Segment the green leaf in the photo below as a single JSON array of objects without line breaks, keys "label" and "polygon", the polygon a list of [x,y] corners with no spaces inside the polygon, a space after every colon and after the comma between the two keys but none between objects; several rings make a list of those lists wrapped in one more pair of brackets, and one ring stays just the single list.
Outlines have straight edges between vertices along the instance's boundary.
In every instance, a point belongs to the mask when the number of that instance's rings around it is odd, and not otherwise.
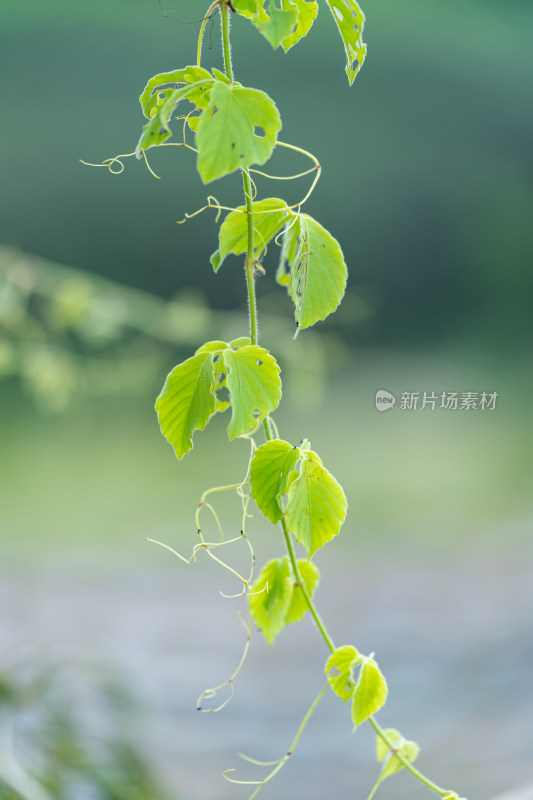
[{"label": "green leaf", "polygon": [[[294,582],[290,606],[285,617],[285,625],[292,624],[300,620],[308,610],[304,595],[299,585]],[[303,560],[297,560],[299,572],[308,594],[312,598],[313,595],[319,582],[319,570],[313,563]]]},{"label": "green leaf", "polygon": [[361,662],[363,657],[360,655],[356,648],[350,645],[345,645],[336,649],[326,662],[325,673],[332,690],[345,702],[353,696],[355,685],[353,674],[354,668]]},{"label": "green leaf", "polygon": [[380,776],[381,780],[394,774],[405,767],[394,753],[399,753],[408,763],[413,763],[416,759],[420,751],[419,745],[415,742],[404,738],[400,732],[395,729],[387,729],[383,731],[393,746],[395,752],[391,751],[380,736],[376,736],[376,754],[378,762],[384,761]]},{"label": "green leaf", "polygon": [[163,101],[161,105],[154,105],[153,110],[153,115],[148,123],[144,127],[135,152],[137,158],[140,158],[143,150],[146,150],[153,146],[157,146],[165,142],[171,135],[171,131],[169,125],[174,111],[180,101],[185,98],[189,99],[196,92],[204,87],[204,81],[183,86],[182,88],[162,93]]},{"label": "green leaf", "polygon": [[[151,78],[148,82],[139,99],[145,116],[149,119],[154,116],[154,108],[158,108],[162,103],[163,95],[169,96],[172,91],[180,88],[177,84],[201,84],[190,93],[187,98],[199,108],[204,108],[208,102],[208,90],[214,79],[207,70],[198,66],[188,66],[188,67],[158,74]],[[170,88],[162,89],[169,84],[173,84]],[[200,82],[204,82],[203,87]]]},{"label": "green leaf", "polygon": [[[340,244],[317,221],[305,214],[301,214],[285,233],[281,262],[276,276],[277,282],[287,286],[295,307],[295,319],[299,329],[306,328],[325,318],[337,308],[345,292],[347,277],[347,270]],[[285,271],[288,262],[289,272]]]},{"label": "green leaf", "polygon": [[356,0],[326,0],[338,28],[343,41],[347,59],[345,71],[351,86],[363,63],[368,49],[362,40],[365,17]]},{"label": "green leaf", "polygon": [[281,122],[277,108],[269,96],[260,90],[246,88],[236,83],[229,84],[219,81],[215,81],[210,93],[209,104],[202,114],[198,127],[196,138],[198,153],[197,167],[203,181],[207,183],[232,172],[239,168],[255,164],[261,165],[269,158],[276,143],[277,134],[281,127]]},{"label": "green leaf", "polygon": [[[295,583],[287,557],[270,562],[264,567],[258,579],[252,587],[250,597],[250,609],[255,622],[262,632],[270,645],[283,628],[300,620],[305,614],[308,609],[301,588]],[[319,580],[319,573],[317,568],[312,564],[306,561],[298,560],[299,571],[308,593],[312,597]]]},{"label": "green leaf", "polygon": [[252,496],[262,513],[274,524],[281,520],[283,513],[280,500],[282,495],[286,493],[288,480],[300,456],[299,448],[293,448],[288,442],[276,439],[265,443],[256,450],[252,461],[250,475],[250,487]]},{"label": "green leaf", "polygon": [[352,705],[352,719],[356,728],[381,709],[385,702],[388,693],[388,689],[386,681],[378,666],[377,662],[371,658],[365,658],[361,667],[357,683],[353,694]]},{"label": "green leaf", "polygon": [[338,534],[345,517],[347,509],[347,502],[342,488],[335,479],[323,466],[317,454],[309,450],[300,464],[300,477],[290,485],[285,515],[289,529],[308,552],[308,557]]},{"label": "green leaf", "polygon": [[209,353],[218,354],[220,353],[229,347],[228,343],[219,340],[215,340],[206,343],[196,350],[195,354],[204,353]]},{"label": "green leaf", "polygon": [[229,345],[233,350],[238,350],[243,347],[248,346],[252,344],[250,337],[238,337],[230,342]]},{"label": "green leaf", "polygon": [[[253,204],[254,224],[254,243],[255,261],[259,260],[266,250],[267,245],[276,234],[282,229],[289,214],[288,206],[283,200],[276,198],[267,198]],[[227,255],[231,253],[239,255],[247,252],[248,242],[248,217],[245,206],[242,206],[228,214],[221,226],[219,234],[219,248],[210,259],[216,273]]]},{"label": "green leaf", "polygon": [[[255,26],[275,49],[281,44],[286,51],[307,34],[317,14],[318,4],[312,0],[249,0],[236,0],[233,4],[236,10],[242,15],[250,19]],[[265,1],[268,5],[265,11]]]},{"label": "green leaf", "polygon": [[216,398],[214,392],[214,373],[213,356],[207,352],[200,352],[174,368],[168,376],[155,405],[162,432],[174,449],[179,460],[192,449],[192,434],[197,430],[203,430],[216,408]]},{"label": "green leaf", "polygon": [[279,376],[280,369],[275,360],[266,349],[251,344],[236,351],[227,348],[222,355],[227,372],[226,384],[231,396],[232,417],[228,430],[230,440],[245,433],[259,423],[276,408],[281,397],[281,382]]},{"label": "green leaf", "polygon": [[285,625],[286,615],[290,607],[293,589],[293,583],[288,560],[286,557],[279,560],[273,560],[266,564],[257,580],[252,587],[250,597],[250,609],[256,625],[260,628],[267,642],[271,644]]},{"label": "green leaf", "polygon": [[269,42],[273,48],[277,48],[282,42],[290,38],[298,21],[299,13],[298,9],[290,2],[286,2],[282,8],[278,8],[274,0],[268,0],[268,14],[270,18],[266,21],[262,22],[261,21],[255,22],[256,26]]},{"label": "green leaf", "polygon": [[298,10],[298,19],[295,31],[281,41],[281,45],[286,52],[302,38],[306,36],[309,31],[318,12],[318,4],[312,0],[281,0],[282,9],[288,10],[289,6],[296,6]]}]

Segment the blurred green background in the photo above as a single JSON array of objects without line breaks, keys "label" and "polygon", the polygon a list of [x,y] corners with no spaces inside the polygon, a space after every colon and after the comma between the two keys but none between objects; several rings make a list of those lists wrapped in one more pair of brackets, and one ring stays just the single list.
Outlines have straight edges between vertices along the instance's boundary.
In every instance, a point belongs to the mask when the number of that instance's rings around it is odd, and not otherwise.
[{"label": "blurred green background", "polygon": [[[524,743],[531,739],[532,690],[524,688],[531,617],[532,429],[533,167],[530,45],[533,7],[526,1],[454,0],[443,4],[387,1],[366,4],[368,58],[352,89],[347,86],[341,42],[328,10],[324,8],[307,39],[287,55],[274,51],[244,19],[233,19],[233,56],[238,80],[271,93],[282,113],[283,139],[316,153],[324,173],[306,209],[341,241],[351,277],[345,303],[334,316],[292,342],[291,303],[274,283],[275,252],[258,282],[263,342],[284,366],[284,401],[277,418],[282,436],[297,442],[306,435],[345,488],[351,506],[345,534],[317,560],[345,577],[340,603],[335,579],[324,579],[321,596],[348,640],[369,628],[368,649],[391,651],[391,694],[404,699],[387,723],[399,726],[411,712],[415,729],[404,733],[427,742],[427,765],[443,781],[459,776],[458,790],[483,798],[532,776]],[[143,122],[137,98],[149,75],[195,61],[197,28],[163,16],[156,0],[95,0],[91,3],[27,0],[0,6],[0,80],[4,102],[3,146],[0,150],[0,441],[2,621],[0,641],[5,655],[32,645],[32,660],[64,644],[93,650],[132,670],[134,683],[173,731],[184,725],[174,756],[182,766],[172,780],[190,798],[229,796],[214,767],[202,780],[186,778],[189,760],[205,771],[221,740],[187,718],[200,687],[191,679],[200,659],[232,658],[228,641],[208,641],[225,613],[200,569],[192,580],[166,554],[143,542],[147,535],[187,551],[194,542],[194,509],[202,488],[242,474],[247,454],[239,442],[224,450],[224,418],[215,420],[182,465],[158,434],[152,406],[167,371],[205,339],[242,335],[246,327],[241,263],[233,256],[215,278],[208,261],[218,234],[211,211],[176,227],[212,191],[223,204],[241,204],[241,187],[236,176],[204,188],[196,175],[193,154],[170,148],[149,155],[159,181],[132,158],[121,176],[81,165],[133,150]],[[400,410],[399,397],[402,392],[498,392],[495,411]],[[338,755],[336,777],[323,773],[340,797],[361,796],[372,757],[370,748],[355,780],[349,756]],[[291,185],[258,181],[259,192],[298,201],[309,185],[305,178]],[[221,67],[218,22],[206,29],[205,65]],[[184,20],[200,19],[204,4],[174,0],[163,9]],[[256,518],[258,559],[278,553],[279,545]],[[305,160],[275,154],[267,170],[289,173],[307,168]],[[388,413],[377,413],[373,396],[381,387],[395,394],[399,403]],[[147,690],[139,676],[145,668],[164,671],[158,692]],[[295,796],[289,776],[265,792],[265,798]],[[294,719],[279,731],[285,743],[310,695],[302,694]],[[221,500],[221,512],[232,529],[231,501]],[[235,730],[247,719],[242,711],[226,718]],[[382,793],[402,797],[400,778]],[[171,678],[160,664],[169,660],[180,668]],[[259,645],[258,673],[271,658]],[[509,662],[488,657],[505,646]],[[309,770],[316,759],[312,747],[302,761]],[[429,701],[434,720],[419,721]],[[267,708],[258,727],[270,732]],[[480,727],[491,731],[491,744],[478,734]],[[406,630],[421,630],[420,640],[412,641]]]}]

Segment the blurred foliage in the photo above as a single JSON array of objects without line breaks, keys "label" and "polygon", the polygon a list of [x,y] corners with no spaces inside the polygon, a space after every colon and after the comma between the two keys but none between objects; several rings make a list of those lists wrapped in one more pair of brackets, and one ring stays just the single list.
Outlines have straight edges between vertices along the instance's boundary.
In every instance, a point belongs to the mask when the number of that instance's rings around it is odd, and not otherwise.
[{"label": "blurred foliage", "polygon": [[[148,395],[159,391],[165,374],[179,358],[188,357],[196,347],[209,338],[225,337],[228,341],[247,332],[248,320],[241,312],[210,311],[204,295],[198,290],[184,289],[167,302],[149,293],[123,286],[98,276],[69,268],[6,248],[0,248],[0,379],[15,378],[36,400],[39,405],[53,412],[62,412],[77,398],[107,395],[130,396]],[[294,403],[307,405],[319,403],[329,366],[344,363],[347,349],[333,327],[321,337],[310,331],[298,339],[296,347],[286,347],[293,335],[294,325],[289,311],[280,313],[266,302],[262,331],[277,350],[288,369]],[[356,296],[350,297],[349,302],[358,308],[358,319],[369,312]]]},{"label": "blurred foliage", "polygon": [[119,680],[103,670],[81,665],[70,668],[20,663],[12,671],[0,673],[0,800],[79,800],[86,797],[92,800],[169,800],[171,796],[161,785],[161,777],[156,775],[153,756],[148,759],[142,733],[144,711]]}]

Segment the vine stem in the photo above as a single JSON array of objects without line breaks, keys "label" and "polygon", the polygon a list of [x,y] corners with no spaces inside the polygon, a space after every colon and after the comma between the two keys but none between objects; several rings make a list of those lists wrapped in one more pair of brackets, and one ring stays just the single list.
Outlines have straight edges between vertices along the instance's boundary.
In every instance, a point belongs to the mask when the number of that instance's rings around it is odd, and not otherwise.
[{"label": "vine stem", "polygon": [[[249,169],[243,168],[242,173],[248,220],[248,243],[245,269],[248,294],[250,329],[252,344],[258,344],[257,313],[254,278],[254,242],[253,203]],[[320,633],[331,653],[335,652],[335,646],[301,576],[298,566],[293,543],[284,517],[282,517],[281,524],[292,569],[309,611],[314,619]],[[222,23],[222,40],[224,63],[226,76],[233,82],[234,77],[231,59],[229,8],[227,0],[219,0]],[[398,751],[395,756],[410,773],[431,790],[442,796],[447,792],[428,778],[405,759]],[[394,753],[394,745],[388,738],[384,730],[374,718],[370,717],[369,722],[378,736],[382,739],[390,751]],[[270,424],[267,417],[264,421],[264,428],[267,442],[273,438]],[[285,145],[293,149],[311,155],[294,146]]]},{"label": "vine stem", "polygon": [[[247,212],[247,252],[245,264],[245,271],[248,294],[248,303],[250,327],[250,338],[253,345],[258,345],[257,308],[254,277],[254,233],[253,200],[250,176],[248,168],[242,168],[242,172],[244,192]],[[233,82],[234,76],[231,58],[230,33],[229,7],[226,0],[219,0],[222,23],[222,40],[224,64],[226,76]]]}]

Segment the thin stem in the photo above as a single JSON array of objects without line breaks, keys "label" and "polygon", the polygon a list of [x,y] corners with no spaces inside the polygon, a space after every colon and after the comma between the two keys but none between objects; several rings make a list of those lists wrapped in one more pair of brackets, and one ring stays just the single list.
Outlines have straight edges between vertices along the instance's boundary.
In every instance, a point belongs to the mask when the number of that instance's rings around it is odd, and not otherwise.
[{"label": "thin stem", "polygon": [[382,740],[394,755],[410,773],[431,790],[442,796],[448,792],[433,782],[422,773],[408,761],[403,756],[399,751],[395,750],[394,745],[389,739],[383,729],[375,719],[374,717],[370,717],[368,721],[374,729],[376,733]]},{"label": "thin stem", "polygon": [[197,51],[197,66],[201,66],[201,57],[203,37],[206,25],[208,20],[215,9],[219,4],[219,0],[215,0],[211,5],[207,11],[202,21],[199,35]]},{"label": "thin stem", "polygon": [[253,205],[250,178],[248,169],[242,169],[243,182],[247,211],[247,252],[245,266],[245,271],[248,294],[249,315],[250,327],[250,337],[253,345],[258,345],[257,310],[254,275],[254,228]]}]

